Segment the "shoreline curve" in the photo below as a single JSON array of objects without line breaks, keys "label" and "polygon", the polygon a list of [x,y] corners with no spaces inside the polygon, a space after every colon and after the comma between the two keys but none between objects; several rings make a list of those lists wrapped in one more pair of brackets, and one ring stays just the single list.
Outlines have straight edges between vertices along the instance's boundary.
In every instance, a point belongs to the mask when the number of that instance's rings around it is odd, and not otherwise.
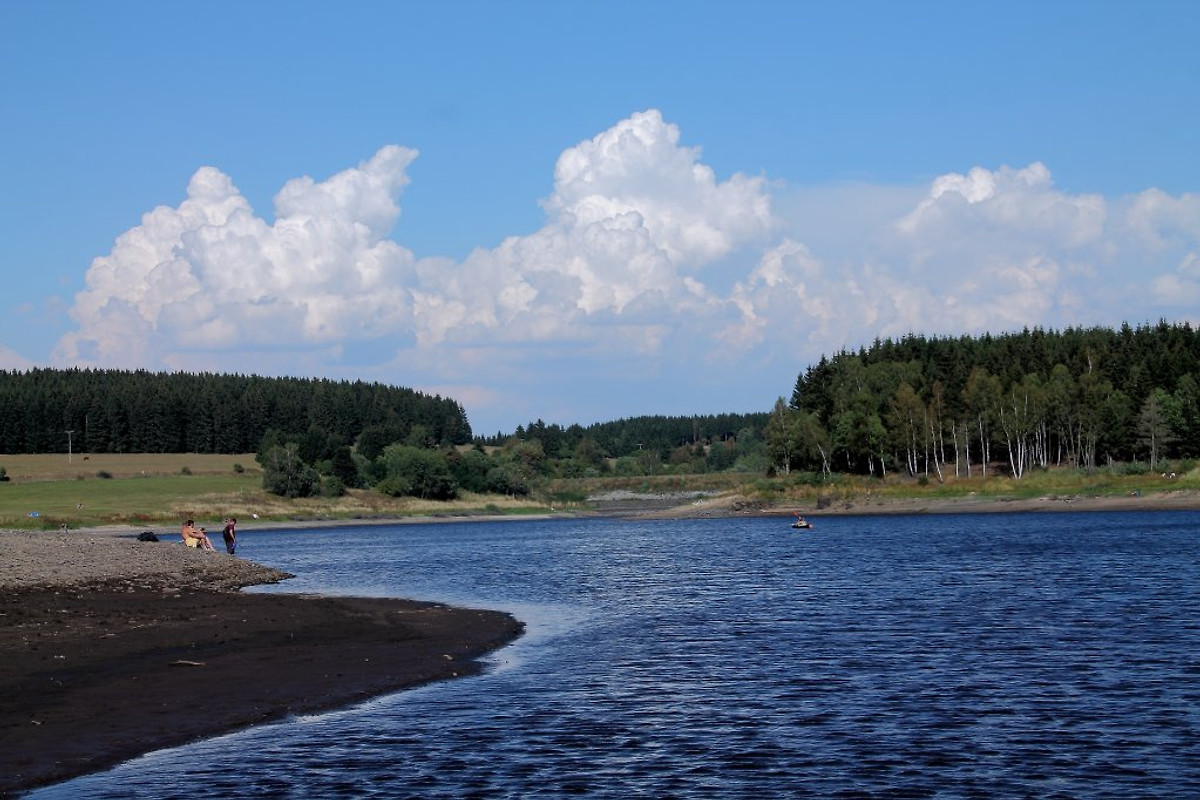
[{"label": "shoreline curve", "polygon": [[102,770],[143,754],[297,715],[331,710],[404,689],[481,671],[480,658],[521,636],[523,625],[510,614],[402,599],[338,597],[236,591],[242,587],[285,580],[289,574],[220,553],[203,553],[172,542],[140,543],[136,538],[78,533],[0,531],[0,545],[7,556],[0,565],[0,730],[0,798]]}]

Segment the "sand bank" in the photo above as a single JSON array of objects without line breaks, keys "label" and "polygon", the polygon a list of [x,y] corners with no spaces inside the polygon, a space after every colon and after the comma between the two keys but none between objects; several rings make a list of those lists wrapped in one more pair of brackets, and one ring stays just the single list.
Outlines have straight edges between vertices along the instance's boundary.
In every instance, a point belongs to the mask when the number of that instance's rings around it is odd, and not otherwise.
[{"label": "sand bank", "polygon": [[507,614],[401,600],[240,593],[238,587],[287,579],[288,574],[223,554],[189,550],[175,541],[145,543],[111,533],[105,536],[71,533],[0,532],[0,653],[0,796],[92,772],[152,750],[178,745],[285,716],[331,709],[411,686],[479,671],[479,657],[519,636],[523,626]]}]

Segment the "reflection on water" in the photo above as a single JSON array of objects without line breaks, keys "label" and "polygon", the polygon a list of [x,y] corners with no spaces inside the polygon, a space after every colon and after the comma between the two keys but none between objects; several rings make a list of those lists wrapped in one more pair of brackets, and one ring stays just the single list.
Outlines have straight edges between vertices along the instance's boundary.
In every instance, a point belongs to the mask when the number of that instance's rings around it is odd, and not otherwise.
[{"label": "reflection on water", "polygon": [[482,675],[393,695],[336,713],[296,719],[137,759],[118,769],[34,793],[33,797],[561,797],[868,796],[919,797],[1200,797],[1200,559],[1196,548],[1197,513],[1153,514],[981,515],[820,519],[814,532],[792,532],[786,520],[741,519],[676,522],[572,521],[443,524],[287,532],[246,530],[238,553],[300,576],[272,590],[402,596],[509,610],[527,623],[528,635],[493,657],[493,668]]}]

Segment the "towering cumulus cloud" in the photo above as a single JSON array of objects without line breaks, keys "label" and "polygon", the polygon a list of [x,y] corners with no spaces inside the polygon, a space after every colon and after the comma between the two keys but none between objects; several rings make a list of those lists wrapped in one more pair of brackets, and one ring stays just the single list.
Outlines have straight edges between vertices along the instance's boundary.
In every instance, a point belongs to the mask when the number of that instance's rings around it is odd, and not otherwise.
[{"label": "towering cumulus cloud", "polygon": [[493,251],[476,250],[461,266],[429,279],[418,294],[415,310],[424,341],[431,344],[449,337],[500,336],[510,341],[570,340],[629,336],[634,347],[654,347],[661,325],[714,301],[700,279],[704,268],[737,248],[765,236],[771,228],[771,214],[763,180],[738,175],[719,183],[712,170],[698,161],[698,151],[678,146],[679,129],[664,122],[657,110],[635,115],[561,155],[555,169],[555,191],[543,204],[549,219],[542,229],[528,237],[510,238]]},{"label": "towering cumulus cloud", "polygon": [[110,255],[95,259],[87,274],[87,289],[77,295],[72,314],[80,329],[60,341],[60,357],[73,362],[125,366],[157,366],[174,364],[178,353],[214,350],[272,349],[331,344],[395,330],[409,323],[411,304],[403,287],[413,274],[412,253],[386,238],[400,212],[396,200],[416,151],[389,145],[365,162],[319,183],[307,177],[289,181],[275,197],[276,219],[272,225],[255,215],[228,176],[210,166],[198,170],[189,183],[186,199],[176,208],[159,207],[144,216],[141,225],[120,235]]},{"label": "towering cumulus cloud", "polygon": [[894,319],[911,330],[927,330],[929,318],[941,329],[972,331],[988,326],[996,330],[1008,330],[1046,320],[1070,318],[1079,299],[1075,289],[1082,273],[1097,263],[1109,209],[1099,195],[1069,195],[1054,188],[1049,170],[1040,162],[1021,169],[1003,167],[995,172],[976,167],[966,174],[946,174],[934,180],[925,199],[886,233],[884,249],[889,261],[907,268],[894,277],[906,277],[909,289],[901,294],[907,306],[895,308]]}]

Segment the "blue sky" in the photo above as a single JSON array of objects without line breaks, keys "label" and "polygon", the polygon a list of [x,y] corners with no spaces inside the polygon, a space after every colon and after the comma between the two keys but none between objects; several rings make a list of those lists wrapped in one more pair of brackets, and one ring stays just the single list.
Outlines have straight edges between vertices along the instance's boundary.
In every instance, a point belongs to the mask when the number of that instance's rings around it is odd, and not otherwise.
[{"label": "blue sky", "polygon": [[6,279],[0,320],[0,369],[69,365],[249,372],[383,381],[457,398],[479,433],[507,431],[532,420],[582,424],[634,415],[766,411],[820,355],[890,336],[1200,320],[1200,50],[1200,4],[1188,2],[890,3],[521,2],[509,3],[101,3],[9,1],[0,5],[0,263]]}]

